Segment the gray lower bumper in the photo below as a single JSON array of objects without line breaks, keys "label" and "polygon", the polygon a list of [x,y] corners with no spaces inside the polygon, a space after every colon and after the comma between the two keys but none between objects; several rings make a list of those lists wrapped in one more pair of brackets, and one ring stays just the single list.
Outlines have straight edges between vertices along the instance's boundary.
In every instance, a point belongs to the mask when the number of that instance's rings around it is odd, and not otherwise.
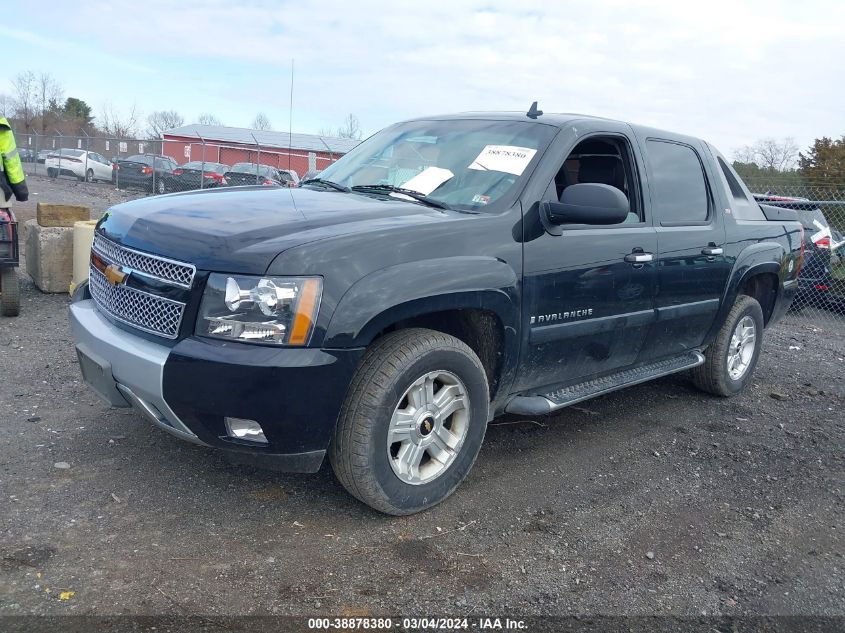
[{"label": "gray lower bumper", "polygon": [[200,444],[204,444],[176,415],[164,400],[162,383],[164,366],[169,354],[169,348],[136,336],[116,327],[98,312],[92,300],[84,300],[70,305],[70,320],[77,352],[84,380],[99,396],[114,407],[132,407],[142,413],[160,428],[185,440]]}]

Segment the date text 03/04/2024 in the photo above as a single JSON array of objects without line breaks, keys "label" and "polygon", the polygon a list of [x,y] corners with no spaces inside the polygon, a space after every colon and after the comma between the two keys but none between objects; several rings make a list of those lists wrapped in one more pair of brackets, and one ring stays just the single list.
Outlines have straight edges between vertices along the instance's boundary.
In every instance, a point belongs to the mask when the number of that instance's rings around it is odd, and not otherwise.
[{"label": "date text 03/04/2024", "polygon": [[394,627],[412,631],[419,630],[527,630],[527,623],[523,620],[517,619],[493,617],[465,618],[404,618],[400,619],[385,618],[348,617],[340,618],[309,618],[307,627],[314,630],[351,629],[378,630],[388,630]]}]

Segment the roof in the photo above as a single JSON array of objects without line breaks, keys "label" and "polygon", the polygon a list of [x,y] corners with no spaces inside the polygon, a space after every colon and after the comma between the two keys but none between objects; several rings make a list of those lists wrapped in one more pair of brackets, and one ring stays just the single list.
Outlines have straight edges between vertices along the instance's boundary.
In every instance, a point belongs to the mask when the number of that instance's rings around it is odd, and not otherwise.
[{"label": "roof", "polygon": [[325,137],[319,135],[262,130],[214,125],[188,124],[165,131],[163,137],[173,136],[201,138],[207,141],[213,141],[253,145],[257,142],[261,147],[274,148],[288,148],[312,151],[329,152],[343,154],[354,148],[360,141],[356,139]]},{"label": "roof", "polygon": [[649,135],[688,140],[701,140],[692,136],[610,118],[573,113],[558,113],[546,112],[536,118],[528,118],[525,112],[513,111],[476,111],[414,118],[407,121],[426,120],[436,120],[473,119],[503,121],[520,121],[552,126],[562,128],[580,121],[604,121],[628,126],[645,135]]}]

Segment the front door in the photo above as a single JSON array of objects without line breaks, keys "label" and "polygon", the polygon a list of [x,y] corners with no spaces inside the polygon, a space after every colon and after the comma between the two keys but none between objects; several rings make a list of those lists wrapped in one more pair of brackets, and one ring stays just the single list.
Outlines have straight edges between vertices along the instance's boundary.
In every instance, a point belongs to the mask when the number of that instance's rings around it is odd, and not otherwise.
[{"label": "front door", "polygon": [[[609,226],[571,226],[549,227],[539,235],[527,237],[524,246],[524,317],[526,330],[516,391],[528,391],[548,386],[577,383],[589,377],[612,372],[635,363],[654,319],[653,295],[655,290],[657,239],[653,226],[645,215],[639,178],[642,168],[638,155],[632,150],[629,127],[597,121],[595,130],[579,130],[580,136],[561,152],[559,170],[547,189],[543,199],[555,201],[567,186],[581,182],[597,182],[611,185],[623,191],[629,199],[631,211],[625,223]],[[542,213],[536,204],[527,213]]]}]

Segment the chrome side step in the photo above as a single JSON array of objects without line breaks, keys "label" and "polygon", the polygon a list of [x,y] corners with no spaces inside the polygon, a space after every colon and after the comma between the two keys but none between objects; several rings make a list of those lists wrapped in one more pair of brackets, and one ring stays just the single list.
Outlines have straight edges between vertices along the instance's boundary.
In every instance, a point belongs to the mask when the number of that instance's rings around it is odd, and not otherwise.
[{"label": "chrome side step", "polygon": [[560,388],[548,393],[542,393],[531,395],[515,396],[506,407],[506,412],[521,415],[543,415],[582,401],[620,389],[667,375],[690,369],[704,363],[705,357],[698,351],[692,351],[676,357],[659,361],[574,385]]}]

